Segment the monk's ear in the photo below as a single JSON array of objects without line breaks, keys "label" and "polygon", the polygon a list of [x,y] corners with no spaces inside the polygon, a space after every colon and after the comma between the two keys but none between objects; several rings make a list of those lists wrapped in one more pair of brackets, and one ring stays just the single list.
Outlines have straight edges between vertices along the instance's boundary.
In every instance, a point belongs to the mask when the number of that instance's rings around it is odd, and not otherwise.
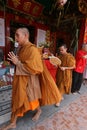
[{"label": "monk's ear", "polygon": [[66,50],[67,52],[67,47]]},{"label": "monk's ear", "polygon": [[26,39],[28,36],[28,34],[26,32],[25,35]]}]

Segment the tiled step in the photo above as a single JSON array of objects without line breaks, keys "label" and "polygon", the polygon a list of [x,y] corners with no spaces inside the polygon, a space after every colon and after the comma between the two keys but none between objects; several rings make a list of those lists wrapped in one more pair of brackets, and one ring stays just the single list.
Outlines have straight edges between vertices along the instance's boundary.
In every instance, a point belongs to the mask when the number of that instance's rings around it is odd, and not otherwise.
[{"label": "tiled step", "polygon": [[12,91],[12,87],[10,86],[3,86],[5,87],[0,87],[0,124],[4,123],[10,120],[11,107],[11,103]]},{"label": "tiled step", "polygon": [[0,117],[0,125],[10,120],[11,112],[7,112],[7,113],[1,116]]}]

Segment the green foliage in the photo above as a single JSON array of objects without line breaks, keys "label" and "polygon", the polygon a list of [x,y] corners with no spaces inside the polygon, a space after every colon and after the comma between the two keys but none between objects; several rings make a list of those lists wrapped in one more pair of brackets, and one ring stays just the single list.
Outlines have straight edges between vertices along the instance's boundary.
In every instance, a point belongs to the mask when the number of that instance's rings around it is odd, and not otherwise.
[{"label": "green foliage", "polygon": [[51,44],[51,42],[43,42],[39,43],[39,45],[40,47],[49,48]]}]

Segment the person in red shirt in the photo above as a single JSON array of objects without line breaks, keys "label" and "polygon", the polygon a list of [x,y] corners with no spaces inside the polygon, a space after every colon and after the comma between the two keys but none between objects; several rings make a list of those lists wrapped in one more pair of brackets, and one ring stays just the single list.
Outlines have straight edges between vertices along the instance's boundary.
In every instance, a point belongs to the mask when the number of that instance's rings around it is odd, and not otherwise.
[{"label": "person in red shirt", "polygon": [[83,79],[83,75],[84,69],[86,65],[87,53],[87,44],[83,44],[82,47],[82,49],[77,51],[76,56],[76,66],[74,70],[73,69],[73,74],[72,85],[71,92],[74,93],[79,93],[80,95],[80,90]]}]

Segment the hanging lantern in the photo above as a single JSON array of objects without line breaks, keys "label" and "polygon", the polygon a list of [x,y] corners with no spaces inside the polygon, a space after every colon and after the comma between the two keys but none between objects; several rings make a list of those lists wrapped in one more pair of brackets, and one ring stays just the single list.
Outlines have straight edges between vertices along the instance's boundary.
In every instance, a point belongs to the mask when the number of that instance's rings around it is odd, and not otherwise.
[{"label": "hanging lantern", "polygon": [[67,0],[57,0],[57,6],[60,6],[58,7],[63,6],[66,4]]},{"label": "hanging lantern", "polygon": [[87,0],[78,0],[78,5],[79,11],[86,15],[87,15]]}]

